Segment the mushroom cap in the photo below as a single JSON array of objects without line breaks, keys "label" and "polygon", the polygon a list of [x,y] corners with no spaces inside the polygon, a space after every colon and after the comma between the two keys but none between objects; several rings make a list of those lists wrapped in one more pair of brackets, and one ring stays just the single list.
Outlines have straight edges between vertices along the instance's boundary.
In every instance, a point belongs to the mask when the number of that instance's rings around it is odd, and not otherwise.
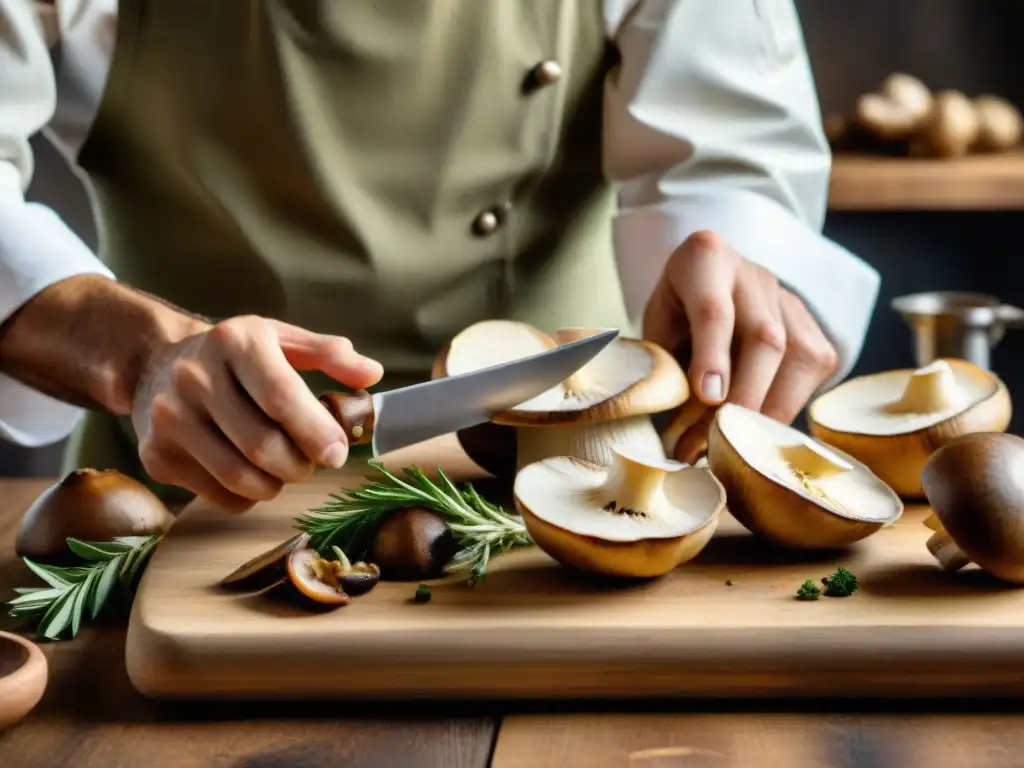
[{"label": "mushroom cap", "polygon": [[571,457],[551,457],[528,465],[519,471],[514,484],[515,503],[533,540],[543,550],[563,564],[583,570],[614,576],[649,577],[662,575],[695,556],[711,538],[725,504],[725,490],[707,469],[700,469],[666,459],[638,456],[621,445],[615,450],[620,461],[645,466],[665,474],[660,490],[649,495],[650,503],[644,509],[632,509],[619,500],[628,498],[627,493],[614,493],[617,466],[605,467]]},{"label": "mushroom cap", "polygon": [[104,541],[123,536],[143,536],[166,533],[176,520],[160,499],[142,483],[115,470],[99,470],[86,468],[72,471],[43,491],[26,512],[21,522],[15,545],[16,555],[44,561],[64,558],[70,554],[66,544],[67,537],[88,541]]},{"label": "mushroom cap", "polygon": [[[572,377],[526,402],[492,417],[494,423],[518,427],[606,421],[666,411],[676,407],[689,397],[689,386],[684,372],[674,358],[659,345],[646,341],[619,337],[615,339]],[[444,361],[437,360],[433,374],[457,375],[530,356],[561,345],[593,336],[605,329],[566,328],[549,335],[524,323],[506,320],[489,320],[476,323],[457,335],[448,346]]]},{"label": "mushroom cap", "polygon": [[424,507],[409,507],[394,511],[380,524],[371,546],[370,559],[379,567],[384,578],[388,580],[411,580],[439,577],[458,550],[458,542],[440,514]]},{"label": "mushroom cap", "polygon": [[[898,496],[866,466],[850,456],[823,444],[795,429],[760,413],[732,403],[720,406],[709,430],[708,465],[726,489],[730,513],[748,530],[787,546],[810,549],[839,547],[855,542],[896,521],[902,515],[903,505]],[[811,468],[817,464],[827,468],[819,473]]]},{"label": "mushroom cap", "polygon": [[241,565],[233,572],[221,580],[221,586],[235,589],[262,588],[276,585],[287,578],[286,559],[295,548],[305,548],[309,540],[307,533],[300,533],[268,550],[255,556]]},{"label": "mushroom cap", "polygon": [[929,504],[945,530],[964,554],[990,574],[1011,583],[1024,584],[1024,439],[1003,433],[976,433],[960,437],[936,451],[926,464],[922,476],[922,485]]},{"label": "mushroom cap", "polygon": [[927,367],[946,364],[952,372],[957,396],[947,407],[928,413],[914,413],[892,408],[899,401],[914,371],[907,369],[871,374],[847,380],[814,400],[807,410],[810,431],[818,439],[849,454],[865,464],[902,497],[921,497],[921,471],[934,450],[963,434],[978,432],[1003,432],[1009,425],[1012,409],[1009,393],[1002,381],[993,373],[965,361],[953,359],[941,359]]},{"label": "mushroom cap", "polygon": [[287,571],[290,582],[297,593],[316,603],[329,606],[337,606],[346,605],[352,602],[350,596],[344,592],[341,586],[334,587],[321,580],[313,570],[315,564],[320,558],[317,552],[309,548],[301,547],[292,550],[288,555],[286,563]]}]

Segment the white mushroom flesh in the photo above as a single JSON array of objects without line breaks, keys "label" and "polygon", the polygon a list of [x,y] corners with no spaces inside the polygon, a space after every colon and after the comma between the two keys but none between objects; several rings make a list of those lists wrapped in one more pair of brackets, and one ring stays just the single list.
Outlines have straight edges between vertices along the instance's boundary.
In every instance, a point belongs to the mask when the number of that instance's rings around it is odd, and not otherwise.
[{"label": "white mushroom flesh", "polygon": [[998,386],[996,381],[965,366],[952,366],[944,360],[938,360],[926,367],[910,373],[899,371],[870,375],[849,380],[817,399],[811,406],[810,417],[825,428],[838,432],[883,436],[904,434],[924,429],[952,418],[994,394]]},{"label": "white mushroom flesh", "polygon": [[[653,369],[653,361],[642,344],[616,338],[569,379],[517,406],[512,410],[542,412],[581,411],[604,402],[646,379]],[[447,355],[446,370],[448,375],[458,375],[537,354],[558,345],[557,340],[540,333],[525,324],[506,321],[487,321],[476,324],[454,338]]]},{"label": "white mushroom flesh", "polygon": [[898,518],[901,509],[898,501],[883,483],[869,471],[849,461],[821,443],[795,429],[757,412],[728,403],[720,407],[716,417],[720,431],[750,469],[795,492],[825,509],[840,516],[865,521],[885,521]]},{"label": "white mushroom flesh", "polygon": [[550,524],[577,534],[617,542],[633,542],[648,539],[675,538],[700,529],[711,520],[722,505],[722,488],[708,471],[670,460],[644,456],[620,446],[616,452],[616,460],[610,468],[593,466],[568,457],[553,457],[524,467],[517,475],[514,489],[517,500],[534,515]]}]

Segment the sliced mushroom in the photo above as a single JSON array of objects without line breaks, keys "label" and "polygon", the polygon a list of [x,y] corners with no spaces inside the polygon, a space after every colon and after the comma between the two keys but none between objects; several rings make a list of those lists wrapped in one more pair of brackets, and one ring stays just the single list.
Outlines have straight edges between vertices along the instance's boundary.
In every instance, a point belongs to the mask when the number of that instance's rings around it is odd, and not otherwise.
[{"label": "sliced mushroom", "polygon": [[99,470],[87,468],[72,471],[42,492],[25,513],[16,539],[15,550],[17,555],[41,561],[61,560],[70,555],[66,542],[68,537],[88,541],[105,541],[124,536],[144,536],[166,533],[176,520],[159,498],[142,483],[115,470]]},{"label": "sliced mushroom", "polygon": [[533,540],[542,550],[564,565],[603,575],[640,578],[661,576],[696,556],[714,533],[726,500],[723,487],[707,469],[698,469],[657,456],[649,457],[623,445],[613,448],[615,460],[610,468],[568,456],[549,457],[524,467],[516,477],[514,488],[516,505]]},{"label": "sliced mushroom", "polygon": [[868,468],[851,457],[822,444],[797,430],[760,413],[728,402],[718,409],[709,433],[708,448],[708,466],[726,489],[730,513],[751,532],[787,546],[808,549],[840,547],[864,538],[895,521],[902,515],[903,505],[897,495]]},{"label": "sliced mushroom", "polygon": [[244,563],[221,581],[221,585],[228,588],[244,590],[251,589],[257,590],[275,586],[288,579],[286,564],[287,557],[294,549],[306,547],[309,539],[307,534],[301,533]]},{"label": "sliced mushroom", "polygon": [[287,569],[290,583],[297,592],[306,598],[322,605],[333,606],[347,605],[353,597],[367,592],[378,583],[380,572],[376,565],[363,563],[351,564],[341,550],[335,549],[338,560],[330,560],[322,557],[314,550],[305,547],[292,550],[287,559]]},{"label": "sliced mushroom", "polygon": [[940,359],[918,370],[897,370],[850,379],[814,400],[807,409],[810,432],[820,440],[849,454],[865,464],[900,495],[906,498],[921,498],[921,473],[927,460],[936,449],[962,435],[977,432],[1002,432],[1008,427],[1011,415],[1010,396],[1003,382],[993,373],[961,360]]},{"label": "sliced mushroom", "polygon": [[954,572],[973,562],[993,576],[1013,584],[1024,584],[1024,441],[1020,437],[999,433],[977,433],[963,436],[940,448],[927,462],[922,475],[923,489],[934,514],[925,522],[935,532],[927,541],[928,549],[944,569]]},{"label": "sliced mushroom", "polygon": [[[614,460],[612,447],[621,443],[664,458],[662,443],[649,415],[675,408],[690,396],[685,374],[671,355],[651,342],[618,337],[574,375],[552,389],[492,418],[494,423],[516,427],[517,469],[549,456],[570,456],[608,467]],[[456,375],[535,354],[559,345],[595,335],[597,329],[563,329],[549,335],[521,322],[499,320],[476,323],[454,338],[437,367],[447,375]]]}]

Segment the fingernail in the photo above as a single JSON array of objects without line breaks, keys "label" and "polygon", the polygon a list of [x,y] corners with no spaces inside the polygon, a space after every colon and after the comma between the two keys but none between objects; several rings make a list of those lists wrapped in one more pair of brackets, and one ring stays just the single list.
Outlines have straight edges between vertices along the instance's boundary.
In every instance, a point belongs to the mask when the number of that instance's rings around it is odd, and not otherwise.
[{"label": "fingernail", "polygon": [[723,383],[723,377],[717,373],[709,373],[704,375],[701,386],[701,390],[704,398],[709,401],[718,402],[724,398]]},{"label": "fingernail", "polygon": [[342,442],[338,442],[326,448],[321,456],[320,463],[324,466],[336,469],[343,467],[347,459],[348,451],[348,446]]}]

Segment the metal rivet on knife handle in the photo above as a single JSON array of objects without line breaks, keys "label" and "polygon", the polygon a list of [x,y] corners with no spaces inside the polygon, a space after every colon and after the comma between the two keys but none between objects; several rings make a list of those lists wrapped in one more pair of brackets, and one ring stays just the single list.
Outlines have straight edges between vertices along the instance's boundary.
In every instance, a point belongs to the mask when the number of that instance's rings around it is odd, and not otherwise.
[{"label": "metal rivet on knife handle", "polygon": [[365,390],[360,390],[350,394],[344,393],[330,393],[322,395],[319,400],[342,427],[347,437],[349,445],[357,445],[369,443],[372,438],[375,416],[372,398],[371,394]]}]

